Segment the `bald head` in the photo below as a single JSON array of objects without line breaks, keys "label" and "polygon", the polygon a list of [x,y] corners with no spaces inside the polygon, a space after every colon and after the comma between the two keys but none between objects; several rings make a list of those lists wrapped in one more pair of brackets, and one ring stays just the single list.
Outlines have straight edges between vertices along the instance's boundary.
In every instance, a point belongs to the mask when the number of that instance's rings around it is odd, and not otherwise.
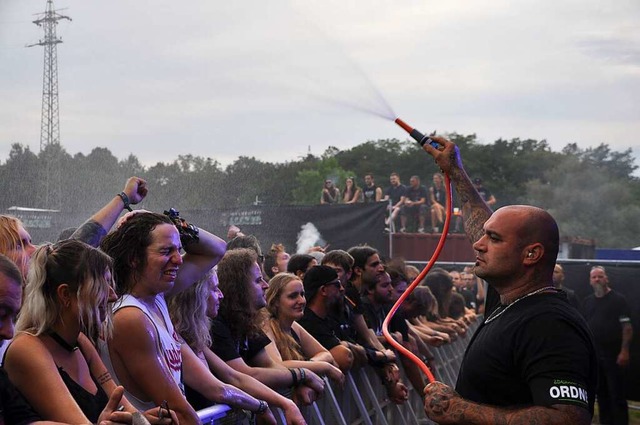
[{"label": "bald head", "polygon": [[557,224],[554,218],[546,211],[537,207],[525,205],[514,205],[500,208],[497,212],[505,213],[517,217],[517,235],[521,242],[521,247],[532,244],[539,243],[544,247],[544,253],[541,262],[552,269],[555,265],[559,249],[559,232]]}]

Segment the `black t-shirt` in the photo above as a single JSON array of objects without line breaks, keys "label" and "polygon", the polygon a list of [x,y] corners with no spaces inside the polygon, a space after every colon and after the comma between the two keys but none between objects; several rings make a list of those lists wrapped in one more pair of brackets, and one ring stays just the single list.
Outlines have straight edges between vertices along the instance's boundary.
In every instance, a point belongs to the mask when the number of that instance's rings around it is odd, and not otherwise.
[{"label": "black t-shirt", "polygon": [[[368,327],[372,329],[377,336],[383,335],[382,331],[382,327],[384,320],[394,304],[390,304],[378,307],[374,306],[367,297],[362,297],[362,305],[364,313],[364,317]],[[408,341],[408,327],[406,323],[405,318],[401,311],[396,311],[396,312],[389,322],[389,332],[400,332],[402,336],[403,341]]]},{"label": "black t-shirt", "polygon": [[227,324],[217,317],[212,323],[210,333],[212,340],[211,350],[225,362],[241,357],[246,363],[250,363],[251,359],[267,346],[271,341],[266,334],[261,331],[257,335],[239,340],[233,337]]},{"label": "black t-shirt", "polygon": [[366,186],[366,185],[362,188],[363,196],[363,201],[364,203],[368,203],[375,202],[376,200],[376,192],[379,187],[375,185],[371,186]]},{"label": "black t-shirt", "polygon": [[391,201],[393,205],[397,204],[400,200],[402,196],[405,196],[406,192],[406,186],[402,184],[401,184],[397,186],[391,186],[387,188],[385,192],[385,196],[389,196],[389,198]]},{"label": "black t-shirt", "polygon": [[628,304],[623,296],[611,289],[604,297],[598,298],[593,295],[588,296],[585,300],[583,306],[584,314],[590,329],[593,334],[596,345],[601,355],[612,357],[616,357],[620,351],[622,342],[622,323],[630,323],[630,317]]},{"label": "black t-shirt", "polygon": [[415,202],[421,200],[423,197],[426,201],[424,205],[428,205],[428,191],[426,187],[420,184],[417,188],[411,187],[411,186],[407,188],[405,196],[410,200]]},{"label": "black t-shirt", "polygon": [[0,425],[22,425],[42,420],[10,381],[7,374],[3,368],[0,368]]},{"label": "black t-shirt", "polygon": [[461,289],[457,291],[464,297],[466,307],[472,309],[476,310],[476,296],[472,290],[465,288]]},{"label": "black t-shirt", "polygon": [[344,286],[345,290],[345,304],[347,304],[351,307],[352,311],[356,314],[363,314],[362,304],[360,292],[356,286],[352,282],[348,281]]},{"label": "black t-shirt", "polygon": [[503,407],[550,406],[556,404],[565,404],[583,407],[592,414],[597,380],[597,360],[591,335],[584,320],[575,309],[570,306],[563,293],[541,293],[521,300],[509,308],[499,307],[496,312],[505,311],[489,323],[484,323],[478,328],[466,350],[455,390],[463,397],[474,402]]},{"label": "black t-shirt", "polygon": [[323,318],[320,317],[309,308],[305,308],[303,317],[297,322],[308,332],[325,348],[329,350],[340,344],[340,340],[336,334],[335,329],[336,323],[331,317]]},{"label": "black t-shirt", "polygon": [[435,202],[436,202],[444,207],[446,203],[446,191],[444,187],[444,186],[437,188],[435,186],[431,186],[431,188],[430,188],[433,193]]}]

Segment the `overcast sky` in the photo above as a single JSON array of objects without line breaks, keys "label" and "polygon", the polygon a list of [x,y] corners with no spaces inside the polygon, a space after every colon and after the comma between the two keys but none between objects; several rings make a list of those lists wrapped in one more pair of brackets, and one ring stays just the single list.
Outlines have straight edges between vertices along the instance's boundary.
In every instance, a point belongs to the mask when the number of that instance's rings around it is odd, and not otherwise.
[{"label": "overcast sky", "polygon": [[[438,1],[398,0],[253,0],[221,1],[202,0],[110,1],[58,0],[54,5],[74,21],[60,21],[57,32],[65,43],[58,45],[61,141],[68,153],[89,153],[94,146],[106,147],[121,160],[133,152],[145,165],[171,161],[186,153],[214,158],[226,166],[242,154],[268,161],[294,160],[308,152],[319,155],[332,145],[344,150],[369,140],[408,137],[389,118],[398,116],[422,131],[476,133],[479,140],[488,144],[499,138],[546,139],[555,151],[573,142],[584,148],[606,142],[615,150],[631,148],[640,156],[640,0],[460,0]],[[39,152],[43,47],[23,47],[44,37],[42,30],[30,22],[45,9],[45,0],[0,0],[0,161],[5,161],[12,143],[20,142]]]}]

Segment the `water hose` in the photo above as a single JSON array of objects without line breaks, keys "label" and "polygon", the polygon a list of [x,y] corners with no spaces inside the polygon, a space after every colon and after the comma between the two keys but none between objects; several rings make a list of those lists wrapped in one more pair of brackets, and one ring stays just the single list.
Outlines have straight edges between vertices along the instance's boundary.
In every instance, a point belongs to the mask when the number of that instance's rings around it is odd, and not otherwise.
[{"label": "water hose", "polygon": [[[449,176],[445,172],[446,204],[446,216],[441,235],[437,246],[428,263],[393,306],[384,320],[382,327],[382,332],[389,344],[416,364],[425,375],[430,383],[436,380],[433,374],[425,362],[418,357],[395,340],[389,332],[388,326],[392,318],[400,306],[427,274],[436,262],[443,248],[449,230],[452,213],[452,190]],[[439,149],[439,144],[408,125],[399,118],[394,121],[422,146],[426,143],[430,143],[434,148]]]}]

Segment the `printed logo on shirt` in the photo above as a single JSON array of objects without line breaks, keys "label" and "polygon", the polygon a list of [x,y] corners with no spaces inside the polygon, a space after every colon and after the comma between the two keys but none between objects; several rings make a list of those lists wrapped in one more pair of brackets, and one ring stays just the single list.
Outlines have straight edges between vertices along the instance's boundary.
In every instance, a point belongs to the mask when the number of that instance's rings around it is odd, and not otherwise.
[{"label": "printed logo on shirt", "polygon": [[172,344],[170,349],[164,349],[164,356],[168,366],[172,371],[179,372],[181,371],[182,360],[181,355],[180,347],[178,346],[177,348]]},{"label": "printed logo on shirt", "polygon": [[588,405],[588,392],[579,384],[574,382],[563,380],[554,380],[552,385],[549,389],[549,395],[551,398],[560,402],[571,402]]}]

